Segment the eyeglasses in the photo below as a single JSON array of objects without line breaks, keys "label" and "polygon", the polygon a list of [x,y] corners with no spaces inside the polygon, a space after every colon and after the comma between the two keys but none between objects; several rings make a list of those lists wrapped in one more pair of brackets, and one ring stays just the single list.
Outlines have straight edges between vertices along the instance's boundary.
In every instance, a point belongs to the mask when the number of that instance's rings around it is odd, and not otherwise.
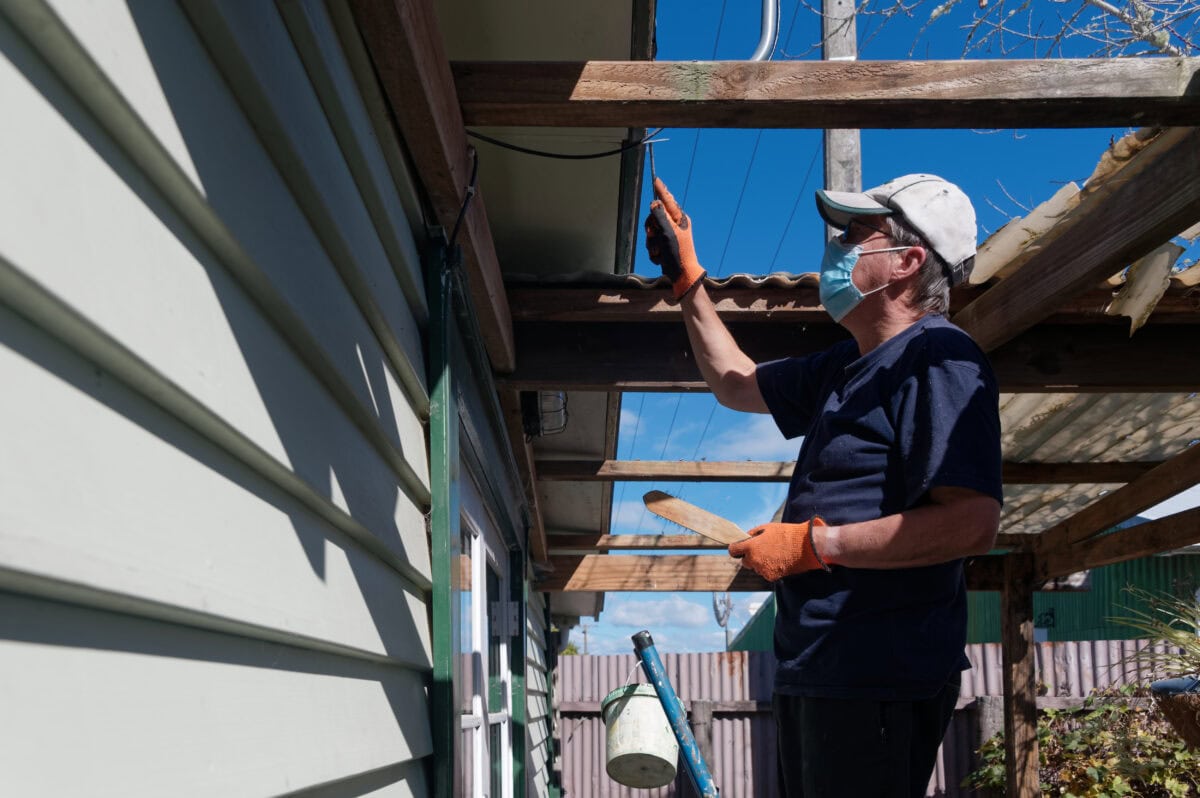
[{"label": "eyeglasses", "polygon": [[[852,227],[856,226],[880,233],[890,238],[892,237],[891,231],[868,224],[856,218],[851,218],[839,238],[844,243],[848,244],[855,236],[852,235]],[[871,237],[867,235],[855,243],[861,243]]]}]

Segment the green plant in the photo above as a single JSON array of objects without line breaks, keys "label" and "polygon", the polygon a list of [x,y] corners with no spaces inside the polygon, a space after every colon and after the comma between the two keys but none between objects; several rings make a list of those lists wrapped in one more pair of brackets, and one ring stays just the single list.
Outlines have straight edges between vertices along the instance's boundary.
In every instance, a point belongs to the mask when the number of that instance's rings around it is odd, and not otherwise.
[{"label": "green plant", "polygon": [[1192,597],[1181,597],[1154,593],[1138,588],[1128,587],[1124,590],[1134,599],[1126,610],[1127,616],[1111,618],[1115,622],[1132,628],[1162,645],[1143,648],[1129,658],[1130,661],[1150,666],[1153,670],[1167,676],[1175,676],[1200,673],[1200,600]]},{"label": "green plant", "polygon": [[[1143,796],[1147,798],[1178,798],[1200,794],[1200,752],[1190,752],[1149,704],[1148,689],[1128,686],[1094,691],[1077,710],[1040,710],[1038,719],[1039,777],[1043,794],[1073,798],[1104,798],[1120,796]],[[1005,758],[1003,732],[991,737],[978,751],[983,765],[965,779],[962,786],[976,788],[984,796],[1004,796],[1005,782]]]}]

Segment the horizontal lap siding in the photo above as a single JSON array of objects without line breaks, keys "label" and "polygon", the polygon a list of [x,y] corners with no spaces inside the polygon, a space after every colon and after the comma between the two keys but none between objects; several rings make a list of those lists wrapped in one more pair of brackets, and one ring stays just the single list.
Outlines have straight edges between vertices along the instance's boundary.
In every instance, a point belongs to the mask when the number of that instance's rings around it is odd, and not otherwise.
[{"label": "horizontal lap siding", "polygon": [[544,798],[549,795],[552,760],[552,734],[553,718],[551,710],[546,665],[546,641],[547,636],[545,594],[531,593],[528,602],[526,630],[527,638],[526,684],[527,730],[527,795],[531,798]]},{"label": "horizontal lap siding", "polygon": [[[6,386],[0,421],[0,692],[6,715],[0,794],[179,795],[426,795],[425,760],[431,753],[426,690],[430,665],[428,498],[420,265],[386,136],[356,90],[362,45],[318,2],[192,4],[0,2],[0,92],[5,98],[0,194],[0,383]],[[72,750],[71,768],[51,763],[55,750]]]}]

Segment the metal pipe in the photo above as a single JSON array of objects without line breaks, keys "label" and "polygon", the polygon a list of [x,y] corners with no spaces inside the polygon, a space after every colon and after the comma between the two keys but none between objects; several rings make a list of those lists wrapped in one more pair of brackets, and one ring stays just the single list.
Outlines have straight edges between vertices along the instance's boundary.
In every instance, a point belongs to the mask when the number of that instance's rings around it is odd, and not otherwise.
[{"label": "metal pipe", "polygon": [[779,32],[779,0],[762,0],[761,23],[761,33],[759,42],[756,49],[749,60],[754,61],[761,61],[770,60],[776,46]]}]

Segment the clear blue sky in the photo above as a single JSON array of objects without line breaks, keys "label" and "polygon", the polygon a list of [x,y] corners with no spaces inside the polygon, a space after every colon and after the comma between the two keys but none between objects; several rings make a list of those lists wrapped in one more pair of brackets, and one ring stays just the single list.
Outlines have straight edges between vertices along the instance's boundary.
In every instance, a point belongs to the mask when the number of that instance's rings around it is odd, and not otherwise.
[{"label": "clear blue sky", "polygon": [[[814,207],[813,192],[823,184],[820,130],[713,130],[667,129],[659,136],[670,140],[655,147],[656,169],[692,218],[700,261],[711,274],[817,271],[823,246],[823,229]],[[1111,140],[1127,130],[867,130],[861,134],[864,187],[907,173],[932,172],[959,184],[974,201],[982,240],[1005,223],[1050,197],[1064,182],[1086,180]],[[718,407],[710,395],[625,394],[618,443],[619,459],[794,460],[800,440],[784,441],[769,417],[741,414]],[[629,653],[631,633],[649,627],[661,649],[671,651],[723,650],[725,636],[713,619],[710,593],[610,593],[599,623],[587,621],[589,653]],[[658,60],[706,60],[715,58],[732,60],[748,58],[759,38],[759,3],[714,0],[658,0]],[[663,490],[731,518],[746,528],[768,521],[784,497],[785,485],[618,483],[614,492],[613,533],[655,534],[683,531],[644,512],[640,495],[651,489]],[[910,19],[895,18],[880,33],[876,19],[859,19],[859,60],[960,58],[964,34],[961,29],[978,9],[977,3],[961,3],[930,27],[910,57],[915,37],[936,3],[930,3]],[[820,37],[818,17],[794,0],[782,0],[780,44],[775,57],[820,58],[819,50],[809,52]],[[734,630],[740,629],[767,594],[735,594]],[[656,276],[660,270],[647,260],[639,241],[636,273]],[[1196,505],[1200,491],[1194,491],[1173,509]],[[1052,15],[1064,7],[1044,0],[1034,1]],[[574,629],[570,638],[583,649],[581,628]],[[1000,58],[999,52],[978,52],[969,57]],[[1023,49],[1006,57],[1032,57],[1033,52]],[[643,214],[650,200],[648,169]]]}]

